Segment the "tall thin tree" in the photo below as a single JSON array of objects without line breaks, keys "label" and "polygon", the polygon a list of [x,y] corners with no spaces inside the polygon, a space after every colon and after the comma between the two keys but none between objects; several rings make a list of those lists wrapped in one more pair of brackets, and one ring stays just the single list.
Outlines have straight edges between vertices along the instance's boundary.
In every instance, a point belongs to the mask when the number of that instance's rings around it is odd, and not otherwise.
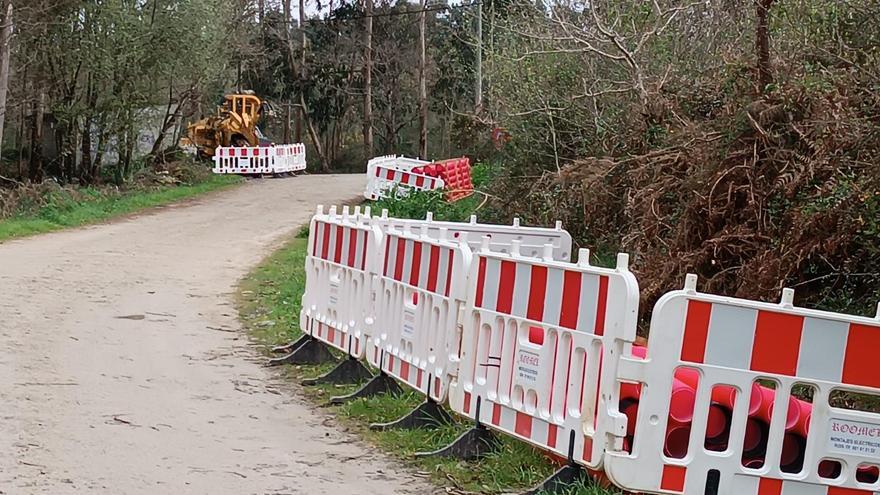
[{"label": "tall thin tree", "polygon": [[421,6],[419,16],[419,116],[420,123],[419,140],[419,157],[422,159],[427,159],[428,109],[427,103],[426,80],[426,28],[427,6],[427,0],[421,0]]},{"label": "tall thin tree", "polygon": [[363,118],[363,139],[365,160],[369,160],[372,156],[373,148],[372,96],[372,56],[373,8],[373,0],[365,0],[365,38],[363,75],[364,83]]},{"label": "tall thin tree", "polygon": [[0,149],[2,149],[3,137],[7,104],[7,97],[9,85],[10,62],[11,52],[10,48],[13,25],[13,7],[12,0],[4,0],[3,10],[2,27],[0,27]]}]

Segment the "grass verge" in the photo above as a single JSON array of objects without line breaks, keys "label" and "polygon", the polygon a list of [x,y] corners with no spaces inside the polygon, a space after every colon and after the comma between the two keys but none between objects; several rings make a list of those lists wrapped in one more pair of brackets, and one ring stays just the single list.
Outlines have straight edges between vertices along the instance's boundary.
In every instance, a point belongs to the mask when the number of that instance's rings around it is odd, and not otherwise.
[{"label": "grass verge", "polygon": [[150,190],[134,190],[120,193],[110,194],[97,189],[85,188],[79,190],[76,199],[58,192],[43,206],[36,211],[0,220],[0,242],[14,238],[22,237],[74,227],[97,223],[152,207],[164,205],[227,187],[242,181],[239,176],[226,176],[212,175],[205,180],[196,184],[168,186]]},{"label": "grass verge", "polygon": [[[384,396],[354,401],[343,406],[327,408],[350,428],[387,452],[439,483],[465,493],[495,494],[512,492],[533,486],[552,473],[556,467],[539,452],[524,443],[504,437],[498,450],[479,461],[467,462],[444,459],[415,459],[413,454],[420,451],[429,451],[445,446],[468,427],[461,422],[435,430],[404,430],[380,432],[369,430],[369,423],[393,421],[418,404],[420,399],[415,393],[407,393],[399,397]],[[268,347],[285,343],[299,336],[298,318],[305,281],[304,265],[307,243],[305,230],[262,263],[245,278],[239,288],[238,307],[242,320],[253,338],[260,344]],[[323,404],[330,396],[345,394],[355,390],[355,386],[321,386],[304,388],[306,394],[317,403]],[[298,381],[320,375],[328,370],[330,366],[296,366],[284,370],[290,379]],[[594,486],[581,486],[572,488],[570,495],[608,495],[615,493]]]}]

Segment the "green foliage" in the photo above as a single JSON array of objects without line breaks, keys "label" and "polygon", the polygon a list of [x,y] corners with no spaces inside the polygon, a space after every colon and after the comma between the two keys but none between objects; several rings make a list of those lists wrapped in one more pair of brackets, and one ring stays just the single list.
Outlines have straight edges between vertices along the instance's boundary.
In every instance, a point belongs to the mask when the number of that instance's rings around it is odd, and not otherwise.
[{"label": "green foliage", "polygon": [[452,203],[447,202],[442,191],[432,191],[414,192],[405,197],[398,199],[393,197],[382,199],[371,204],[373,214],[379,214],[387,208],[389,216],[400,218],[419,219],[424,219],[427,212],[433,212],[434,220],[463,222],[469,220],[470,216],[476,214],[482,216],[480,210],[485,203],[486,197],[481,193],[482,189],[488,186],[497,170],[498,166],[489,164],[477,164],[472,167],[472,180],[476,193],[469,197]]},{"label": "green foliage", "polygon": [[9,217],[0,220],[0,241],[100,222],[146,209],[171,203],[233,185],[240,182],[240,178],[229,176],[211,176],[202,182],[192,184],[163,186],[122,190],[114,188],[54,188],[41,195],[25,196],[26,200],[19,202]]}]

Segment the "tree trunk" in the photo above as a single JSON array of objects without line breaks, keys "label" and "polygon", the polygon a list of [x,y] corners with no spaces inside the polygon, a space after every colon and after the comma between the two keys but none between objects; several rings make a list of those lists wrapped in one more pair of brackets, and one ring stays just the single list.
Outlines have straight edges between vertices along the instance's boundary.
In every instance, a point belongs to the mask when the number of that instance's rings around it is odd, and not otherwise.
[{"label": "tree trunk", "polygon": [[283,125],[283,144],[291,144],[291,118],[292,116],[291,103],[288,101],[285,106],[285,115]]},{"label": "tree trunk", "polygon": [[81,151],[82,157],[82,167],[80,171],[79,178],[82,183],[93,183],[95,178],[91,175],[92,165],[92,131],[93,115],[92,111],[95,107],[97,102],[97,92],[95,88],[91,73],[90,74],[87,82],[86,99],[89,111],[85,112],[83,119]]},{"label": "tree trunk", "polygon": [[[300,79],[302,82],[305,78],[306,50],[307,40],[305,29],[305,4],[304,0],[299,0],[299,13],[298,24],[301,34],[302,54],[301,52]],[[295,114],[295,138],[298,143],[302,143],[302,129],[304,107],[297,106]],[[299,99],[304,100],[302,93]]]},{"label": "tree trunk", "polygon": [[37,97],[34,101],[32,115],[33,120],[32,124],[30,137],[31,145],[29,167],[29,177],[32,182],[42,182],[44,175],[43,152],[43,132],[44,102],[45,94],[44,90],[40,87]]},{"label": "tree trunk", "polygon": [[90,168],[89,175],[91,177],[95,180],[99,177],[102,164],[106,149],[109,136],[109,132],[107,129],[106,114],[101,114],[97,125],[98,131],[98,140],[94,160]]},{"label": "tree trunk", "polygon": [[373,24],[372,20],[373,10],[373,0],[365,0],[365,45],[363,74],[364,80],[363,123],[363,139],[365,160],[372,158],[373,146],[372,100],[372,36]]},{"label": "tree trunk", "polygon": [[305,120],[310,137],[320,162],[322,171],[329,172],[330,168],[330,165],[322,146],[320,138],[312,121],[308,116],[308,109],[305,100],[304,95],[300,94],[300,102],[302,114],[305,115]]},{"label": "tree trunk", "polygon": [[419,115],[420,121],[419,144],[419,157],[422,159],[427,159],[427,139],[428,117],[426,85],[426,18],[427,0],[422,0],[419,19]]},{"label": "tree trunk", "polygon": [[5,14],[2,19],[2,28],[0,28],[0,150],[2,150],[4,128],[7,103],[7,97],[9,82],[10,63],[11,49],[10,51],[12,28],[12,19],[13,9],[12,0],[4,0],[3,4]]},{"label": "tree trunk", "polygon": [[24,181],[26,175],[24,155],[25,145],[25,136],[26,116],[25,109],[26,105],[20,102],[19,107],[19,113],[18,132],[16,141],[18,149],[18,177],[19,181]]},{"label": "tree trunk", "polygon": [[769,13],[773,0],[755,0],[756,8],[756,41],[757,63],[759,93],[765,93],[769,85],[773,82],[771,70],[770,51]]},{"label": "tree trunk", "polygon": [[475,113],[479,114],[482,108],[482,22],[482,3],[481,1],[477,3],[476,26],[476,50],[475,73]]}]

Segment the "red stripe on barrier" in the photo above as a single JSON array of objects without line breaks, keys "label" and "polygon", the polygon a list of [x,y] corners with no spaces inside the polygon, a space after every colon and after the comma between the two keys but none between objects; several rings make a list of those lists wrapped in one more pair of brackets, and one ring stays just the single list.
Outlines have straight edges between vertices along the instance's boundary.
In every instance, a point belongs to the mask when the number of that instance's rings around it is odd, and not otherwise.
[{"label": "red stripe on barrier", "polygon": [[441,384],[440,378],[436,377],[435,376],[434,383],[434,394],[439,397]]},{"label": "red stripe on barrier", "polygon": [[377,167],[376,170],[375,175],[376,177],[380,177],[381,173],[381,169]]},{"label": "red stripe on barrier", "polygon": [[584,442],[582,454],[582,458],[588,463],[592,463],[593,447],[593,441],[591,437],[584,436]]},{"label": "red stripe on barrier", "polygon": [[388,269],[390,249],[390,244],[391,238],[387,236],[386,240],[384,262],[383,272],[383,276],[388,276]]},{"label": "red stripe on barrier", "polygon": [[323,230],[323,234],[322,251],[321,258],[327,260],[328,258],[329,247],[330,233],[330,225],[326,224]]},{"label": "red stripe on barrier", "polygon": [[406,250],[406,246],[407,240],[403,238],[397,238],[397,252],[395,262],[394,272],[393,276],[394,280],[402,281],[402,276],[404,260]]},{"label": "red stripe on barrier", "polygon": [[386,179],[389,180],[393,180],[394,178],[394,170],[390,169],[389,169],[386,174]]},{"label": "red stripe on barrier", "polygon": [[357,249],[357,240],[360,235],[360,231],[351,229],[349,231],[349,249],[347,263],[348,267],[355,268],[356,257]]},{"label": "red stripe on barrier", "polygon": [[478,279],[477,280],[475,300],[475,307],[482,307],[483,303],[483,298],[485,282],[487,260],[483,257],[479,257]]},{"label": "red stripe on barrier", "polygon": [[422,385],[423,373],[422,369],[418,368],[417,371],[416,384],[416,388],[420,390]]},{"label": "red stripe on barrier", "polygon": [[607,305],[607,297],[609,280],[607,276],[600,276],[599,283],[599,290],[597,307],[595,329],[595,335],[600,336],[604,335],[604,329]]},{"label": "red stripe on barrier", "polygon": [[453,278],[454,258],[454,252],[452,249],[448,249],[448,257],[446,279],[446,284],[444,294],[447,298],[449,296],[451,289],[451,283]]},{"label": "red stripe on barrier", "polygon": [[419,286],[420,280],[420,269],[422,246],[422,242],[414,242],[413,248],[412,263],[412,268],[411,268],[409,284],[415,286]]},{"label": "red stripe on barrier", "polygon": [[876,388],[880,387],[880,375],[876,368],[876,351],[880,346],[880,327],[857,324],[851,324],[845,353],[842,383]]},{"label": "red stripe on barrier", "polygon": [[663,469],[661,484],[660,489],[683,493],[685,485],[686,475],[686,468],[681,466],[675,466],[665,465]]},{"label": "red stripe on barrier", "polygon": [[471,398],[471,394],[465,391],[464,396],[464,405],[463,407],[465,414],[469,414],[470,410]]},{"label": "red stripe on barrier", "polygon": [[339,263],[341,259],[342,253],[343,238],[344,230],[342,226],[336,226],[336,234],[334,254],[334,262]]},{"label": "red stripe on barrier", "polygon": [[498,426],[500,422],[501,410],[501,406],[497,404],[493,404],[493,410],[492,414],[491,423],[496,426]]},{"label": "red stripe on barrier", "polygon": [[767,311],[759,311],[756,325],[750,370],[793,376],[797,374],[798,359],[804,318],[800,316]]},{"label": "red stripe on barrier", "polygon": [[781,495],[783,486],[783,481],[778,479],[766,478],[761,478],[759,482],[758,493],[757,495]]},{"label": "red stripe on barrier", "polygon": [[403,173],[401,179],[401,183],[405,184],[409,184],[410,174],[408,173]]},{"label": "red stripe on barrier", "polygon": [[407,361],[400,360],[400,375],[399,375],[404,381],[409,382],[409,377],[410,365]]},{"label": "red stripe on barrier", "polygon": [[533,265],[531,270],[530,287],[528,297],[528,306],[526,316],[529,320],[542,321],[544,312],[544,304],[547,287],[547,275],[548,271],[547,267],[537,265]]},{"label": "red stripe on barrier", "polygon": [[563,290],[559,323],[561,327],[572,329],[577,329],[577,324],[579,313],[579,305],[582,275],[578,272],[568,270],[564,272]]},{"label": "red stripe on barrier", "polygon": [[520,435],[526,438],[531,438],[532,428],[532,417],[518,411],[517,410],[516,414],[514,430],[516,434]]},{"label": "red stripe on barrier", "polygon": [[423,187],[424,185],[424,177],[420,176],[417,176],[416,179],[416,184],[415,182],[416,187]]},{"label": "red stripe on barrier", "polygon": [[688,300],[688,304],[681,355],[681,361],[697,363],[703,363],[705,354],[712,305],[710,303],[692,300]]},{"label": "red stripe on barrier", "polygon": [[334,342],[335,334],[335,329],[332,327],[328,326],[327,337],[328,342],[332,343]]},{"label": "red stripe on barrier", "polygon": [[369,246],[368,243],[369,235],[367,231],[362,232],[363,236],[363,241],[361,245],[362,246],[361,259],[361,264],[360,266],[361,270],[365,270],[366,257]]},{"label": "red stripe on barrier", "polygon": [[440,248],[432,245],[431,248],[429,260],[429,265],[427,286],[427,290],[435,293],[438,279]]},{"label": "red stripe on barrier", "polygon": [[498,296],[496,304],[496,311],[500,313],[510,313],[512,305],[512,303],[515,279],[516,263],[508,260],[501,261],[500,277],[498,289]]},{"label": "red stripe on barrier", "polygon": [[547,444],[550,448],[555,449],[557,441],[558,425],[552,424],[548,424],[548,431]]}]

